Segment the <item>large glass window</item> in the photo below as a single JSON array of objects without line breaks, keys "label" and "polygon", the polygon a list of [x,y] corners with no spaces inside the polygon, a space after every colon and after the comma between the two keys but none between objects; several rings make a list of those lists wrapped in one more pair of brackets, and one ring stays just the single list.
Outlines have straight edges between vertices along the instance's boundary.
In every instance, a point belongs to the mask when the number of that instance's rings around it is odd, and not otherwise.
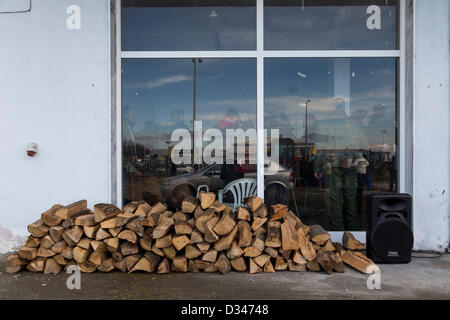
[{"label": "large glass window", "polygon": [[122,17],[122,50],[137,51],[201,50],[256,50],[256,13],[255,0],[220,0],[198,0],[194,1],[176,0],[155,1],[133,0],[123,0]]},{"label": "large glass window", "polygon": [[397,48],[396,32],[397,28],[397,18],[396,1],[390,0],[376,0],[372,1],[358,0],[265,0],[264,20],[265,50],[393,50]]},{"label": "large glass window", "polygon": [[[280,162],[283,167],[292,168],[295,182],[291,194],[287,194],[280,200],[290,205],[292,210],[297,210],[306,223],[321,224],[328,230],[363,230],[365,213],[364,196],[374,192],[396,192],[397,187],[396,132],[396,58],[275,58],[265,60],[265,128],[280,129]],[[273,193],[265,196],[270,202]],[[266,180],[272,180],[273,176],[266,176]]]}]

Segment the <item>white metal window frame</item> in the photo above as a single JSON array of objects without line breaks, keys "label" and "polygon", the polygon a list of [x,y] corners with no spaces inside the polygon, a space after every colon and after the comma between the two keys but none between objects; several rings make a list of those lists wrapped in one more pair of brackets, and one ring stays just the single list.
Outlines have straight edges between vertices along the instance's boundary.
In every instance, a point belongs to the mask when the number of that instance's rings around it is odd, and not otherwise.
[{"label": "white metal window frame", "polygon": [[[256,0],[256,20],[257,41],[256,50],[244,51],[121,51],[121,0],[115,0],[116,26],[116,146],[116,161],[117,169],[116,185],[111,187],[116,189],[117,205],[122,207],[122,88],[121,69],[122,59],[131,58],[137,59],[180,58],[255,58],[257,63],[257,172],[258,196],[264,199],[264,72],[264,58],[352,58],[391,57],[399,58],[398,79],[398,112],[397,122],[398,129],[398,157],[399,161],[398,192],[405,192],[405,122],[405,36],[406,0],[399,0],[399,28],[398,32],[399,42],[399,50],[264,50],[264,0]],[[331,232],[333,240],[339,240],[343,232]],[[365,232],[355,232],[355,237],[365,241]]]}]

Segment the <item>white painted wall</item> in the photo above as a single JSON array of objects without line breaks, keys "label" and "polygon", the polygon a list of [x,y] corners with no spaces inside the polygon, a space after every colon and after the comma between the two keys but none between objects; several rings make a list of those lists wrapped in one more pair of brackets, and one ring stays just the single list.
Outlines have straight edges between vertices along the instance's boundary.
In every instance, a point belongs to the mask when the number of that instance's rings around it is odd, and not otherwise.
[{"label": "white painted wall", "polygon": [[[26,233],[26,225],[39,218],[40,214],[56,202],[65,204],[81,199],[87,199],[89,207],[97,202],[110,200],[110,80],[109,7],[108,0],[33,0],[31,13],[0,14],[0,228],[0,254],[12,250]],[[81,7],[81,30],[70,31],[66,28],[67,8],[71,3]],[[26,147],[29,142],[36,142],[39,146],[39,152],[34,158],[26,157]]]},{"label": "white painted wall", "polygon": [[418,249],[444,251],[449,246],[449,185],[450,181],[449,172],[449,126],[450,122],[449,105],[449,0],[415,0],[415,64],[414,139],[414,225],[415,243],[414,247]]}]

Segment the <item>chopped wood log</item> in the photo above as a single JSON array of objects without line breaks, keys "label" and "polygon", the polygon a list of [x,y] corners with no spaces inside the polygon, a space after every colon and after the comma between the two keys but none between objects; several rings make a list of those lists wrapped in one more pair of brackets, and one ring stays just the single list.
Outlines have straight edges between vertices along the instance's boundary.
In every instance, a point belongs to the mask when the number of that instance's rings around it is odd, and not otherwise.
[{"label": "chopped wood log", "polygon": [[126,230],[122,230],[118,235],[117,238],[125,240],[134,244],[136,244],[138,240],[138,236],[137,235],[134,231],[128,229],[124,229]]},{"label": "chopped wood log", "polygon": [[375,273],[379,271],[379,267],[370,259],[363,255],[358,252],[346,251],[342,257],[343,262],[348,265],[361,272],[366,274],[370,274]]},{"label": "chopped wood log", "polygon": [[208,267],[211,263],[212,262],[207,262],[200,259],[195,259],[194,262],[196,266],[199,270],[203,270]]},{"label": "chopped wood log", "polygon": [[158,265],[161,260],[161,258],[159,255],[155,254],[152,252],[147,252],[144,254],[144,258],[148,260],[150,263],[151,268],[151,272],[153,272],[157,269]]},{"label": "chopped wood log", "polygon": [[175,220],[175,233],[179,235],[188,235],[192,234],[193,230],[193,227],[186,221],[181,221],[177,220],[176,222]]},{"label": "chopped wood log", "polygon": [[139,240],[139,244],[142,249],[146,251],[151,251],[152,245],[152,240],[149,240],[141,238]]},{"label": "chopped wood log", "polygon": [[272,247],[266,247],[263,251],[271,256],[271,258],[276,258],[278,254],[278,251]]},{"label": "chopped wood log", "polygon": [[53,258],[55,261],[57,263],[62,266],[68,265],[67,264],[67,260],[60,254],[56,254],[58,255],[53,256]]},{"label": "chopped wood log", "polygon": [[148,272],[148,273],[153,272],[153,270],[151,266],[150,261],[144,257],[143,257],[135,264],[134,265],[129,272],[130,273],[137,271],[141,271]]},{"label": "chopped wood log", "polygon": [[160,202],[156,202],[151,208],[147,215],[148,216],[152,215],[153,214],[160,214],[166,211],[167,209],[167,207],[163,204]]},{"label": "chopped wood log", "polygon": [[124,241],[120,246],[120,251],[123,256],[126,256],[136,254],[139,252],[139,246],[136,244],[130,243],[132,242]]},{"label": "chopped wood log", "polygon": [[339,273],[344,273],[345,271],[345,265],[341,257],[338,253],[330,253],[329,255],[330,259],[333,264],[333,270]]},{"label": "chopped wood log", "polygon": [[315,259],[316,257],[316,252],[311,242],[307,239],[303,229],[304,228],[300,227],[297,230],[297,234],[299,246],[301,252],[303,256],[306,260],[311,261]]},{"label": "chopped wood log", "polygon": [[246,221],[241,219],[238,223],[239,233],[239,241],[238,243],[239,247],[243,248],[251,245],[252,240],[252,236],[250,224]]},{"label": "chopped wood log", "polygon": [[159,213],[155,213],[153,214],[149,215],[143,220],[142,225],[145,226],[149,227],[153,227],[157,226],[159,220],[161,216]]},{"label": "chopped wood log", "polygon": [[162,257],[165,256],[164,252],[160,249],[153,246],[151,250],[154,253]]},{"label": "chopped wood log", "polygon": [[265,204],[263,204],[255,211],[253,211],[253,217],[266,218],[268,216],[268,212],[267,208]]},{"label": "chopped wood log", "polygon": [[153,235],[152,233],[154,239],[158,239],[163,237],[167,234],[170,229],[174,224],[174,220],[172,218],[164,217],[166,216],[161,216],[159,220],[158,224],[153,231]]},{"label": "chopped wood log", "polygon": [[211,207],[211,208],[215,210],[215,212],[218,212],[219,213],[227,209],[232,209],[228,207],[217,200],[216,200]]},{"label": "chopped wood log", "polygon": [[100,203],[95,205],[94,204],[95,223],[99,223],[112,218],[123,212],[120,209],[115,206],[111,204]]},{"label": "chopped wood log", "polygon": [[64,258],[68,260],[72,260],[73,258],[73,248],[69,247],[71,246],[66,246],[66,247],[61,253],[61,254]]},{"label": "chopped wood log", "polygon": [[260,228],[254,232],[254,238],[252,242],[251,246],[257,248],[260,252],[264,251],[265,248],[266,230],[264,227],[262,227]]},{"label": "chopped wood log", "polygon": [[131,221],[127,224],[126,223],[125,228],[130,230],[134,232],[140,237],[142,237],[144,232],[144,227],[142,223],[145,218],[141,217],[138,218]]},{"label": "chopped wood log", "polygon": [[312,241],[317,244],[322,245],[326,243],[330,238],[330,235],[324,230],[322,226],[318,225],[313,225],[311,226],[310,227],[310,233],[311,241]]},{"label": "chopped wood log", "polygon": [[114,217],[103,221],[100,223],[100,227],[103,229],[111,229],[116,227],[116,218]]},{"label": "chopped wood log", "polygon": [[143,218],[147,217],[148,212],[151,210],[151,206],[145,201],[140,201],[138,206],[134,213],[137,217],[141,217]]},{"label": "chopped wood log", "polygon": [[171,234],[167,234],[167,235],[161,238],[157,239],[154,245],[157,248],[166,248],[170,246],[172,246],[172,236]]},{"label": "chopped wood log", "polygon": [[172,262],[173,264],[173,266],[176,272],[187,272],[187,260],[186,258],[181,256],[178,256],[174,258]]},{"label": "chopped wood log", "polygon": [[48,258],[54,256],[56,253],[49,249],[42,247],[40,247],[37,252],[37,257],[38,257]]},{"label": "chopped wood log", "polygon": [[118,261],[124,260],[123,259],[124,257],[123,256],[119,251],[115,251],[111,253],[111,255],[113,259],[113,260]]},{"label": "chopped wood log", "polygon": [[282,246],[283,250],[298,250],[299,248],[299,241],[297,233],[293,226],[287,221],[285,221],[281,224]]},{"label": "chopped wood log", "polygon": [[27,226],[27,228],[30,234],[35,237],[39,238],[45,235],[46,235],[49,230],[49,227],[45,225],[41,218],[33,223]]},{"label": "chopped wood log", "polygon": [[188,263],[187,271],[191,273],[195,273],[199,272],[199,270],[196,265],[194,261],[193,260],[189,260]]},{"label": "chopped wood log", "polygon": [[117,238],[110,238],[103,240],[106,246],[114,249],[118,249],[119,247],[119,239]]},{"label": "chopped wood log", "polygon": [[88,258],[91,251],[90,249],[84,249],[78,246],[74,248],[72,252],[73,258],[77,263],[81,264],[85,262]]},{"label": "chopped wood log", "polygon": [[117,237],[119,233],[123,230],[123,227],[115,227],[117,228],[108,229],[108,231],[112,237]]},{"label": "chopped wood log", "polygon": [[54,214],[57,216],[62,218],[66,220],[72,217],[80,212],[84,210],[87,210],[87,200],[82,200],[75,202],[68,205],[64,207],[59,208]]},{"label": "chopped wood log", "polygon": [[260,255],[261,255],[262,251],[254,247],[250,246],[244,249],[244,256],[252,258],[254,258]]},{"label": "chopped wood log", "polygon": [[205,211],[210,210],[208,211],[212,211],[216,212],[215,211],[214,209],[208,210],[210,209],[204,210],[202,209],[200,205],[194,210],[194,219],[196,219],[200,216],[204,214]]},{"label": "chopped wood log", "polygon": [[332,243],[331,240],[329,240],[323,245],[322,250],[323,250],[327,252],[335,252],[335,248]]},{"label": "chopped wood log", "polygon": [[175,223],[183,221],[187,221],[187,217],[186,214],[180,211],[178,211],[174,213],[171,217],[173,220],[174,218]]},{"label": "chopped wood log", "polygon": [[289,222],[296,230],[300,227],[304,225],[303,224],[299,217],[296,214],[289,210],[287,214],[283,219],[285,221]]},{"label": "chopped wood log", "polygon": [[81,272],[86,273],[92,273],[96,271],[97,267],[97,266],[90,262],[86,260],[86,261],[78,265],[79,268]]},{"label": "chopped wood log", "polygon": [[303,256],[298,250],[295,250],[293,255],[292,260],[294,263],[299,264],[306,264],[307,262],[307,261]]},{"label": "chopped wood log", "polygon": [[229,273],[231,270],[231,266],[230,262],[223,252],[216,261],[214,265],[218,271],[222,273],[223,274]]},{"label": "chopped wood log", "polygon": [[18,254],[12,254],[7,256],[7,262],[8,266],[24,266],[28,264],[29,263],[27,260],[20,258]]},{"label": "chopped wood log", "polygon": [[214,227],[213,230],[217,235],[222,236],[229,234],[232,231],[236,224],[236,222],[234,218],[234,215],[231,210],[225,210],[225,212],[221,215],[220,219]]},{"label": "chopped wood log", "polygon": [[98,251],[94,251],[89,255],[88,260],[88,261],[96,265],[97,266],[101,265],[105,259],[106,260],[108,258],[108,254],[106,252]]},{"label": "chopped wood log", "polygon": [[201,233],[196,229],[194,229],[191,235],[190,243],[193,244],[194,244],[198,243],[203,242],[203,237]]},{"label": "chopped wood log", "polygon": [[217,216],[215,216],[206,223],[205,233],[204,237],[204,241],[212,243],[217,241],[218,239],[219,241],[219,237],[213,230],[213,229],[218,222],[219,221],[219,217]]},{"label": "chopped wood log", "polygon": [[82,215],[78,216],[74,219],[74,225],[79,226],[83,226],[91,227],[95,225],[96,225],[95,218],[95,214],[91,213],[91,214]]},{"label": "chopped wood log", "polygon": [[104,241],[91,240],[90,243],[91,246],[94,251],[104,252],[108,252],[108,249]]},{"label": "chopped wood log", "polygon": [[173,260],[173,259],[177,254],[177,252],[173,246],[168,246],[170,247],[163,248],[162,250],[164,254],[168,259]]},{"label": "chopped wood log", "polygon": [[[227,251],[226,253],[228,258],[231,260],[241,257],[244,253],[244,252],[238,245],[236,241],[232,241],[232,243],[230,247]],[[222,251],[218,249],[217,249],[216,245],[215,248],[215,249],[219,251]]]},{"label": "chopped wood log", "polygon": [[274,248],[278,248],[282,246],[281,226],[281,222],[275,221],[270,222],[269,220],[268,225],[268,229],[266,238],[265,242],[265,246]]},{"label": "chopped wood log", "polygon": [[17,273],[22,270],[23,267],[19,266],[9,266],[9,265],[5,268],[5,272],[9,274],[12,274]]},{"label": "chopped wood log", "polygon": [[263,204],[263,200],[260,198],[256,196],[249,196],[251,197],[246,197],[244,200],[244,202],[249,209],[253,212],[254,212]]},{"label": "chopped wood log", "polygon": [[109,259],[105,259],[100,266],[97,267],[97,271],[98,270],[101,272],[109,272],[115,269],[114,260],[111,258],[107,258]]},{"label": "chopped wood log", "polygon": [[199,204],[199,202],[197,198],[191,196],[186,198],[182,201],[181,210],[182,212],[192,214]]},{"label": "chopped wood log", "polygon": [[288,268],[288,264],[285,259],[281,256],[277,256],[276,259],[275,266],[275,270],[281,271],[289,269]]},{"label": "chopped wood log", "polygon": [[190,244],[186,246],[185,253],[185,257],[189,259],[193,259],[199,257],[201,254],[200,250],[195,246],[191,244]]},{"label": "chopped wood log", "polygon": [[73,227],[65,232],[65,233],[70,240],[74,243],[78,243],[83,235],[83,231],[79,226],[75,226]]},{"label": "chopped wood log", "polygon": [[346,230],[343,234],[342,239],[342,243],[344,248],[350,250],[363,250],[365,249],[365,245],[356,239],[352,233],[347,231]]},{"label": "chopped wood log", "polygon": [[[39,246],[42,238],[37,238],[30,235],[27,239],[25,245],[26,247],[35,248]],[[55,240],[51,237],[54,242]]]},{"label": "chopped wood log", "polygon": [[262,268],[256,264],[252,258],[250,258],[249,261],[249,270],[250,274],[253,274],[262,272]]},{"label": "chopped wood log", "polygon": [[274,221],[279,220],[283,218],[285,218],[289,211],[287,206],[282,204],[277,204],[269,207],[269,209],[270,221]]},{"label": "chopped wood log", "polygon": [[313,261],[309,261],[306,263],[306,267],[308,271],[317,272],[318,272],[322,269],[321,268],[319,264],[316,260],[311,260]]},{"label": "chopped wood log", "polygon": [[197,218],[196,217],[195,225],[198,231],[202,232],[200,233],[205,233],[206,231],[206,223],[210,220],[214,218],[215,214],[214,210],[205,210],[204,213]]},{"label": "chopped wood log", "polygon": [[250,221],[251,219],[251,217],[249,211],[245,208],[241,206],[237,208],[237,217],[239,220],[243,220]]},{"label": "chopped wood log", "polygon": [[272,263],[269,259],[264,266],[263,269],[264,272],[275,272],[275,270]]},{"label": "chopped wood log", "polygon": [[193,230],[195,227],[195,219],[193,218],[189,219],[188,218],[187,222],[192,228]]},{"label": "chopped wood log", "polygon": [[69,247],[73,247],[76,246],[77,243],[71,240],[69,236],[67,234],[67,230],[62,233],[62,237],[66,243]]},{"label": "chopped wood log", "polygon": [[31,272],[42,272],[44,269],[46,259],[41,257],[39,257],[30,262],[26,267],[27,270]]},{"label": "chopped wood log", "polygon": [[212,249],[202,255],[202,260],[208,262],[215,262],[217,258],[217,250],[213,249]]},{"label": "chopped wood log", "polygon": [[139,204],[137,201],[133,201],[123,206],[122,211],[125,212],[130,213],[134,213],[137,208]]},{"label": "chopped wood log", "polygon": [[96,234],[99,229],[99,225],[95,225],[97,226],[83,226],[83,230],[85,234],[87,237],[92,239],[96,237]]},{"label": "chopped wood log", "polygon": [[127,271],[126,260],[127,259],[123,259],[121,260],[115,260],[114,263],[114,267],[121,272],[125,272]]},{"label": "chopped wood log", "polygon": [[323,251],[318,251],[317,254],[316,261],[319,263],[323,270],[329,274],[332,274],[333,266],[333,264],[328,253]]},{"label": "chopped wood log", "polygon": [[91,245],[91,240],[87,238],[83,238],[85,239],[81,239],[78,243],[77,246],[78,246],[84,249],[89,249]]},{"label": "chopped wood log", "polygon": [[304,264],[298,264],[294,262],[290,259],[288,261],[288,267],[290,271],[306,272],[306,265]]},{"label": "chopped wood log", "polygon": [[247,269],[247,265],[244,258],[242,257],[236,257],[238,258],[231,259],[230,263],[233,269],[239,272],[245,272]]},{"label": "chopped wood log", "polygon": [[292,250],[286,250],[280,249],[279,251],[282,256],[285,260],[289,260],[290,258],[290,257]]},{"label": "chopped wood log", "polygon": [[48,210],[41,214],[41,218],[44,224],[50,227],[56,226],[60,224],[64,219],[60,217],[55,215],[55,212],[59,209],[63,207],[63,206],[59,204],[56,204],[53,206]]},{"label": "chopped wood log", "polygon": [[210,246],[210,243],[206,242],[201,242],[196,244],[199,249],[201,253],[205,253],[209,250]]},{"label": "chopped wood log", "polygon": [[217,268],[216,268],[214,263],[213,262],[209,262],[205,269],[204,268],[204,272],[211,273],[217,272]]},{"label": "chopped wood log", "polygon": [[61,241],[62,239],[62,233],[66,230],[61,226],[54,226],[49,229],[49,235],[50,237],[55,243]]},{"label": "chopped wood log", "polygon": [[124,212],[126,213],[121,213],[116,216],[115,217],[115,227],[121,227],[127,224],[133,220],[134,219],[139,218],[137,217],[139,216],[129,212]]},{"label": "chopped wood log", "polygon": [[124,258],[125,263],[126,267],[126,270],[129,271],[133,268],[136,263],[142,258],[142,255],[140,254],[133,254]]},{"label": "chopped wood log", "polygon": [[263,266],[268,262],[266,261],[270,261],[270,256],[267,254],[261,254],[253,259],[254,262],[261,267],[265,267]]},{"label": "chopped wood log", "polygon": [[254,231],[259,229],[259,228],[265,224],[268,219],[266,218],[260,218],[255,216],[253,220],[252,226],[252,230]]},{"label": "chopped wood log", "polygon": [[47,235],[43,237],[42,238],[40,246],[48,249],[52,247],[51,246],[55,243],[54,242],[49,235]]},{"label": "chopped wood log", "polygon": [[190,240],[186,235],[182,235],[182,236],[173,237],[172,239],[172,243],[176,250],[180,251],[182,249],[188,244],[189,244]]},{"label": "chopped wood log", "polygon": [[199,198],[201,207],[203,209],[207,209],[211,207],[214,203],[216,200],[216,196],[214,193],[210,192],[205,192],[201,191],[199,194]]},{"label": "chopped wood log", "polygon": [[159,265],[157,271],[158,274],[166,274],[170,273],[170,269],[169,260],[166,258],[165,257]]},{"label": "chopped wood log", "polygon": [[221,238],[217,241],[215,242],[214,247],[215,249],[219,251],[228,250],[231,246],[235,238],[238,231],[238,227],[236,224],[235,226],[231,232],[227,235]]},{"label": "chopped wood log", "polygon": [[346,251],[341,244],[337,242],[334,242],[332,243],[335,248],[337,253],[342,257],[342,256]]}]

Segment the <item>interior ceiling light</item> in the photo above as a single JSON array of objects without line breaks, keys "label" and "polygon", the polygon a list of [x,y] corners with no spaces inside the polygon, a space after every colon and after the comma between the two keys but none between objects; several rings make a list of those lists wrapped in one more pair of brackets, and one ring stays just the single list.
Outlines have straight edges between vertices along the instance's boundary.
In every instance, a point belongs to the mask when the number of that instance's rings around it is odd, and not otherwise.
[{"label": "interior ceiling light", "polygon": [[308,76],[300,72],[297,72],[297,75],[301,77],[305,78]]}]

